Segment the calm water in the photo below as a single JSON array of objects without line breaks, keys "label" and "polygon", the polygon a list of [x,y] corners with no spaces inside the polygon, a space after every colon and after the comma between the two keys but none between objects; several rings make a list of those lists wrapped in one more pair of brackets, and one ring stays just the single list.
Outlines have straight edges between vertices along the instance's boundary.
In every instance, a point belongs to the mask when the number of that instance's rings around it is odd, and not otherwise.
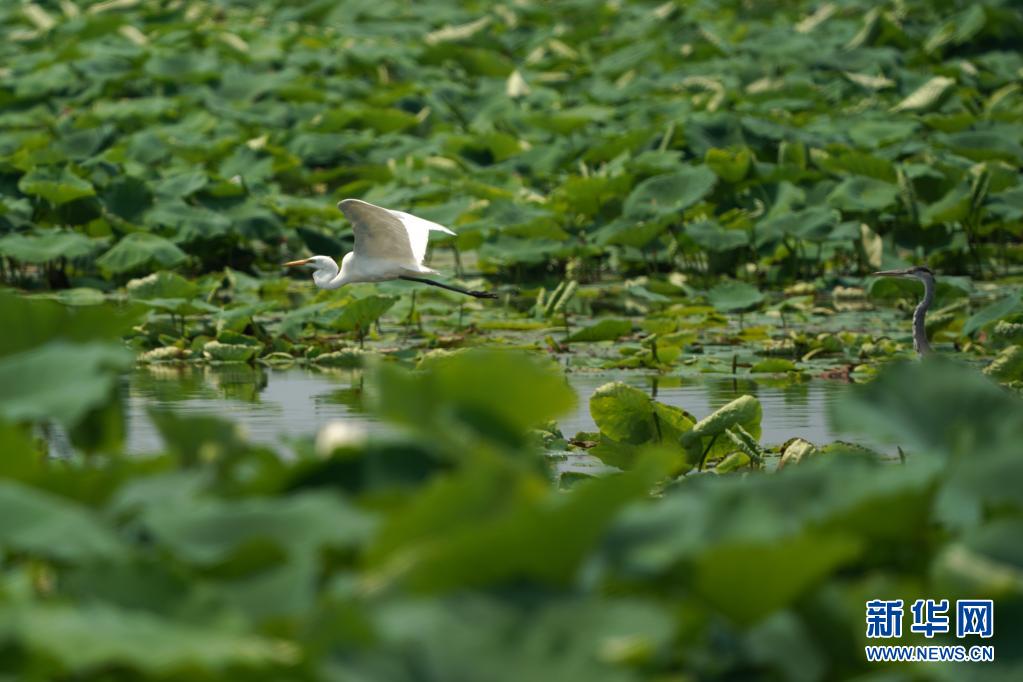
[{"label": "calm water", "polygon": [[[127,446],[130,452],[151,452],[161,449],[161,440],[147,414],[149,407],[167,407],[184,414],[216,414],[240,423],[251,440],[279,446],[293,437],[311,436],[330,420],[352,420],[372,432],[386,428],[360,409],[361,376],[358,372],[317,370],[302,368],[279,370],[243,366],[199,367],[152,366],[139,368],[125,378],[128,388],[128,423]],[[570,373],[566,376],[580,398],[577,410],[558,421],[563,433],[569,438],[580,431],[597,430],[588,410],[589,397],[602,384],[619,379],[644,390],[664,403],[682,407],[700,419],[743,393],[756,396],[763,406],[762,444],[777,444],[797,435],[819,444],[837,438],[828,423],[827,405],[845,390],[847,385],[833,381],[813,380],[796,384],[745,379],[658,377],[617,372],[613,374]]]}]

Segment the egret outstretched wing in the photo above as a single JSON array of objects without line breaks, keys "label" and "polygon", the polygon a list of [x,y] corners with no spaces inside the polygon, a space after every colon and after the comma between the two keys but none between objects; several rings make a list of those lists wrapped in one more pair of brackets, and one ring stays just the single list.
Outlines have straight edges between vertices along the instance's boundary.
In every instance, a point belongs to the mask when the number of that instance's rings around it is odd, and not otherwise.
[{"label": "egret outstretched wing", "polygon": [[355,253],[360,257],[398,262],[421,264],[425,256],[430,231],[435,230],[455,235],[450,229],[436,223],[403,212],[390,210],[356,199],[344,199],[337,206],[353,224],[355,236]]},{"label": "egret outstretched wing", "polygon": [[354,252],[359,259],[390,261],[411,265],[419,263],[414,251],[409,231],[398,216],[394,215],[391,211],[357,199],[344,199],[337,206],[352,223],[355,239]]},{"label": "egret outstretched wing", "polygon": [[425,257],[430,230],[443,232],[452,235],[456,234],[448,228],[439,224],[404,212],[391,210],[390,212],[400,219],[407,229],[413,254],[420,264]]}]

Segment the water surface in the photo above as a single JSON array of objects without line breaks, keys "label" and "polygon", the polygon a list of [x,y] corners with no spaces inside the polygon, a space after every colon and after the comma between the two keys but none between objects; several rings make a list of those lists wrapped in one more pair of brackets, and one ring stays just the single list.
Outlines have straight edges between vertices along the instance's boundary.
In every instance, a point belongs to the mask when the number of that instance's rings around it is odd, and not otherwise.
[{"label": "water surface", "polygon": [[[162,449],[160,437],[148,415],[149,408],[170,408],[182,414],[213,414],[238,422],[252,441],[286,448],[286,442],[296,437],[312,436],[330,420],[351,420],[372,433],[387,427],[361,409],[362,373],[349,371],[325,371],[309,368],[268,369],[246,366],[155,366],[139,367],[124,378],[127,385],[127,450],[135,453],[152,452]],[[747,378],[658,376],[632,372],[598,373],[570,372],[565,376],[580,398],[577,410],[558,421],[562,431],[568,438],[581,431],[597,431],[588,409],[589,398],[599,386],[617,379],[644,390],[661,402],[683,408],[699,419],[741,395],[749,394],[759,398],[763,411],[761,443],[777,444],[797,435],[819,444],[836,439],[827,419],[828,405],[848,387],[835,381],[811,380],[795,383],[768,379],[752,380]]]}]

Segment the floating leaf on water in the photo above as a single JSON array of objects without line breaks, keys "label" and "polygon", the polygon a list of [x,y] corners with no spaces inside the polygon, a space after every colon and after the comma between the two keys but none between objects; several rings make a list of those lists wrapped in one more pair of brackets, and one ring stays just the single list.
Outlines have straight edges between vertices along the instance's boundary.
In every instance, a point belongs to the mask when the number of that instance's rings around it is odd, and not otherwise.
[{"label": "floating leaf on water", "polygon": [[632,322],[624,319],[609,319],[601,319],[596,323],[578,330],[564,340],[568,342],[592,342],[614,340],[632,333]]},{"label": "floating leaf on water", "polygon": [[259,359],[262,362],[271,365],[286,365],[293,364],[297,359],[289,353],[278,351],[267,354]]},{"label": "floating leaf on water", "polygon": [[252,336],[247,335],[228,329],[224,329],[217,335],[217,341],[227,344],[235,344],[246,345],[262,349],[263,344],[260,340]]},{"label": "floating leaf on water", "polygon": [[248,345],[238,344],[228,344],[217,341],[211,341],[203,345],[203,354],[207,359],[218,362],[246,362],[252,359],[258,353],[259,348]]},{"label": "floating leaf on water", "polygon": [[792,438],[781,446],[781,458],[778,465],[779,470],[788,466],[800,463],[804,459],[809,457],[817,453],[817,448],[813,443],[801,438]]},{"label": "floating leaf on water", "polygon": [[760,361],[754,364],[750,370],[751,373],[781,373],[798,371],[798,368],[793,361],[783,358],[772,358]]},{"label": "floating leaf on water", "polygon": [[314,364],[332,367],[349,368],[360,368],[364,366],[365,362],[366,354],[357,349],[342,350],[319,354],[313,360]]},{"label": "floating leaf on water", "polygon": [[165,346],[141,353],[137,358],[138,362],[146,364],[152,363],[169,362],[176,362],[186,360],[190,358],[192,354],[190,350],[177,347],[178,346]]}]

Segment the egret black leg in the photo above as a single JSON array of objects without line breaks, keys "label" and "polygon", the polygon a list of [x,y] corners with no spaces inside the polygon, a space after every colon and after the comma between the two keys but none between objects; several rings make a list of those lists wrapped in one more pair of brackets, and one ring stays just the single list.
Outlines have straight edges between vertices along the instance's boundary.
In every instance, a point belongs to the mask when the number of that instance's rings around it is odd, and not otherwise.
[{"label": "egret black leg", "polygon": [[477,298],[494,299],[499,298],[496,293],[482,291],[470,290],[428,279],[409,276],[400,276],[399,278],[403,280],[412,281],[438,287]]}]

